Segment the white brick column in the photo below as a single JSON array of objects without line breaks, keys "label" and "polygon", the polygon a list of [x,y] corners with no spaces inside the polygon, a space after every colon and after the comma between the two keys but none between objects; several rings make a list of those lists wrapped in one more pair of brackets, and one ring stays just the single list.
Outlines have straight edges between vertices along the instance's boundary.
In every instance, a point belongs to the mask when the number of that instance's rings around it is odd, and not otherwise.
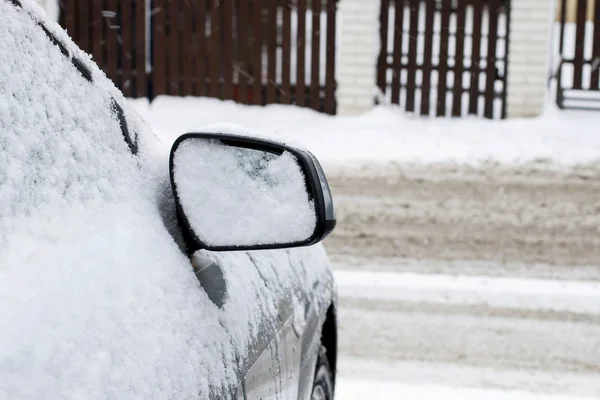
[{"label": "white brick column", "polygon": [[546,98],[548,79],[549,57],[553,1],[543,0],[517,0],[511,2],[511,13],[508,60],[507,105],[507,114],[508,118],[517,117],[531,117],[539,115],[543,109]]},{"label": "white brick column", "polygon": [[341,18],[341,29],[339,43],[338,82],[337,93],[338,115],[354,115],[367,111],[373,107],[376,90],[376,79],[377,57],[379,49],[379,22],[380,0],[340,0],[339,7],[339,14]]}]

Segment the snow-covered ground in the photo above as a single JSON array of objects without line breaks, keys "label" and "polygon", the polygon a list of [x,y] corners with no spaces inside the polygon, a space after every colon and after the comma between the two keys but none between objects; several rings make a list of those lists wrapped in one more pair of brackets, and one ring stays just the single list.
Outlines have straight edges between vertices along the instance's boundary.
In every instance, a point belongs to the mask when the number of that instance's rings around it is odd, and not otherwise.
[{"label": "snow-covered ground", "polygon": [[453,388],[440,385],[414,385],[396,382],[371,380],[349,380],[341,379],[336,399],[344,400],[380,399],[399,400],[403,399],[452,400],[478,400],[482,399],[491,400],[569,400],[582,399],[584,398],[566,395],[559,395],[555,396],[535,394],[522,391],[513,390],[509,391],[496,389]]},{"label": "snow-covered ground", "polygon": [[449,119],[424,119],[404,115],[399,108],[382,106],[360,116],[334,117],[291,106],[274,105],[266,107],[246,106],[214,99],[159,97],[149,105],[146,99],[133,100],[134,105],[156,131],[166,140],[173,140],[181,133],[200,130],[208,124],[224,122],[237,123],[272,134],[296,139],[312,150],[325,165],[350,167],[367,164],[412,163],[456,163],[479,164],[483,162],[518,163],[534,162],[568,164],[592,163],[600,160],[600,114],[585,112],[561,113],[550,106],[541,118],[488,121],[475,118]]}]

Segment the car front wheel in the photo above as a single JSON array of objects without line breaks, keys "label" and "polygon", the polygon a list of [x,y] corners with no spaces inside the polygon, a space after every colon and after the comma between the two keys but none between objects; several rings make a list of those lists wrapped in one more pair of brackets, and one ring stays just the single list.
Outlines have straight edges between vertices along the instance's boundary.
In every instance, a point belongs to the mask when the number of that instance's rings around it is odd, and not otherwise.
[{"label": "car front wheel", "polygon": [[333,400],[334,394],[333,375],[326,356],[326,349],[322,346],[320,350],[315,372],[315,376],[313,386],[311,400]]}]

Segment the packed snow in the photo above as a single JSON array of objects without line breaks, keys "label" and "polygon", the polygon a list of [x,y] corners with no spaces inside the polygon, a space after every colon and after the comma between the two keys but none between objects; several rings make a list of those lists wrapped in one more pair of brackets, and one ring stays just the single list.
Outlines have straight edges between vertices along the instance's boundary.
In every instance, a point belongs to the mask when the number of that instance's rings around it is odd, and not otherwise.
[{"label": "packed snow", "polygon": [[336,399],[343,400],[361,400],[366,398],[395,400],[406,399],[449,400],[478,400],[482,399],[491,400],[582,400],[587,397],[560,395],[543,395],[514,390],[487,389],[471,388],[455,388],[439,385],[418,385],[382,380],[362,380],[344,379],[339,382]]},{"label": "packed snow", "polygon": [[289,151],[279,155],[259,150],[229,146],[218,141],[190,137],[179,144],[173,158],[173,174],[178,196],[185,215],[202,242],[212,247],[239,245],[256,245],[301,242],[311,237],[316,225],[316,216],[313,202],[309,200],[304,177],[296,158]]},{"label": "packed snow", "polygon": [[446,119],[424,119],[405,114],[399,107],[380,106],[360,116],[330,116],[292,106],[274,105],[263,107],[239,105],[232,102],[205,98],[177,98],[164,96],[156,98],[150,105],[146,99],[130,100],[163,140],[172,141],[182,133],[201,129],[205,126],[217,122],[238,123],[275,136],[296,139],[316,155],[325,167],[339,166],[352,167],[366,165],[398,163],[458,163],[465,164],[498,163],[520,164],[525,163],[572,165],[597,162],[600,158],[600,136],[596,127],[600,125],[600,115],[587,112],[560,112],[548,104],[545,114],[537,118],[490,121],[476,118]]},{"label": "packed snow", "polygon": [[[174,218],[168,167],[169,143],[160,142],[142,123],[119,92],[54,22],[45,25],[66,46],[67,57],[49,39],[39,25],[39,9],[27,1],[21,10],[9,1],[0,1],[0,164],[0,311],[3,321],[0,331],[0,398],[14,399],[65,398],[179,398],[207,398],[209,393],[224,398],[238,383],[238,370],[248,348],[266,322],[276,320],[278,298],[298,295],[303,289],[320,290],[309,294],[319,307],[326,306],[332,289],[327,287],[328,263],[322,245],[286,251],[212,254],[227,281],[226,302],[219,308],[200,287],[191,265],[169,228]],[[129,130],[138,133],[138,155],[132,155],[111,106],[112,98],[122,105]],[[91,69],[92,81],[87,80],[71,62],[72,55]]]},{"label": "packed snow", "polygon": [[386,272],[366,272],[337,270],[335,276],[340,289],[340,296],[350,296],[354,298],[373,299],[392,301],[403,301],[415,304],[426,302],[430,304],[445,305],[450,304],[471,305],[484,305],[491,308],[500,308],[509,310],[530,311],[565,312],[600,315],[600,282],[558,281],[535,279],[507,278],[476,276],[455,276],[428,274],[402,274]]}]

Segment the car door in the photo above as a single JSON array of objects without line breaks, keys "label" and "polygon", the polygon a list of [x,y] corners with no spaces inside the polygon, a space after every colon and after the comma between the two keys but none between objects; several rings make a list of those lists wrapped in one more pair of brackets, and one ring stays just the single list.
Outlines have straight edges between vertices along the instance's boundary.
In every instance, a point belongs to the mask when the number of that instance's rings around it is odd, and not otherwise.
[{"label": "car door", "polygon": [[[320,335],[319,306],[323,304],[325,296],[314,295],[325,282],[327,268],[317,246],[313,249],[277,250],[242,252],[218,252],[198,251],[193,258],[194,267],[202,288],[218,309],[223,320],[237,320],[240,331],[231,333],[230,343],[245,343],[241,349],[233,346],[230,350],[238,353],[237,375],[240,381],[231,386],[231,390],[237,390],[236,399],[303,399],[310,390]],[[241,340],[234,339],[238,334],[245,338]],[[228,341],[224,340],[225,347]]]},{"label": "car door", "polygon": [[[320,346],[320,331],[327,303],[325,299],[330,298],[332,289],[327,260],[321,245],[310,248],[270,251],[248,252],[249,256],[266,285],[271,304],[276,306],[276,321],[270,321],[274,327],[270,332],[268,348],[249,371],[244,380],[244,385],[248,399],[269,398],[286,399],[306,399],[310,394],[316,360]],[[270,367],[273,379],[269,380],[262,379],[261,371]],[[264,389],[266,380],[274,386],[265,393]]]}]

